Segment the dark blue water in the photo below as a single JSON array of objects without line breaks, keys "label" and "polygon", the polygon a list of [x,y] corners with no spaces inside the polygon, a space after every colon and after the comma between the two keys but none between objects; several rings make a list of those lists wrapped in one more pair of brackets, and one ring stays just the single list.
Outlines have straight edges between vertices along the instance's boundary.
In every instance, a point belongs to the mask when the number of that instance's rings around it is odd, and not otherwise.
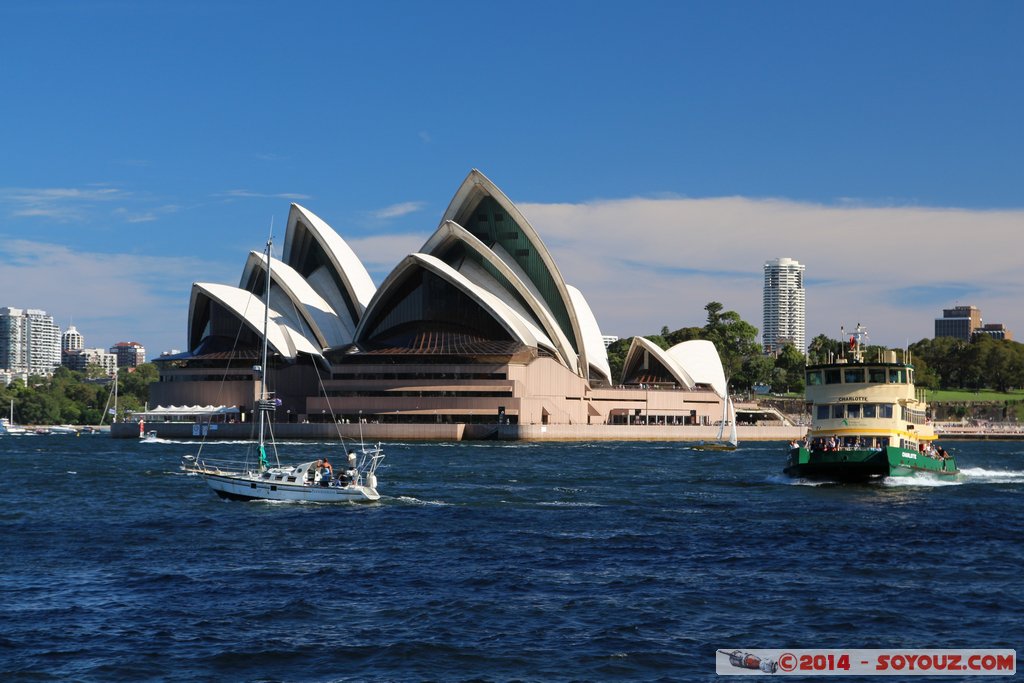
[{"label": "dark blue water", "polygon": [[[221,502],[199,478],[178,472],[180,455],[196,450],[193,444],[120,441],[101,436],[0,438],[0,461],[6,474],[0,511],[0,679],[17,681],[714,680],[716,648],[1018,648],[1024,641],[1024,443],[950,443],[966,474],[953,485],[921,479],[871,486],[810,486],[781,477],[784,444],[746,444],[731,454],[699,453],[671,444],[391,444],[379,476],[384,499],[374,506]],[[321,446],[297,443],[282,450],[308,460]],[[210,444],[204,452],[211,457],[244,449],[239,444]]]}]

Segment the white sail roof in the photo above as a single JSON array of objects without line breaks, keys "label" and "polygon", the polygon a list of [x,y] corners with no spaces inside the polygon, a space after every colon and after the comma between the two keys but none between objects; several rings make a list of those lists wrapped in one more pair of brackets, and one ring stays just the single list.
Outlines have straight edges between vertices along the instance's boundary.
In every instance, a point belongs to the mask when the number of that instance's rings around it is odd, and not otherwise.
[{"label": "white sail roof", "polygon": [[[516,252],[525,251],[530,256],[522,256],[510,252],[499,244],[486,245],[516,271],[525,284],[532,288],[534,296],[544,302],[556,320],[563,318],[562,330],[579,358],[575,371],[586,377],[588,369],[585,346],[578,319],[567,287],[552,256],[536,231],[525,217],[500,189],[477,169],[472,169],[453,198],[441,221],[454,221],[473,232],[474,225],[480,218],[473,213],[483,200],[489,197],[497,203],[517,228],[515,242],[526,249],[516,248]],[[527,275],[524,259],[529,259],[534,270],[534,277]],[[536,279],[542,276],[551,285],[540,287]]]},{"label": "white sail roof", "polygon": [[346,326],[354,329],[376,289],[365,267],[345,240],[325,222],[310,211],[297,204],[292,204],[288,219],[282,260],[295,269],[328,302],[338,315],[344,319]]},{"label": "white sail roof", "polygon": [[718,351],[712,342],[707,340],[690,340],[671,347],[666,353],[698,384],[705,384],[711,386],[718,395],[724,397],[727,391],[727,384],[724,371]]},{"label": "white sail roof", "polygon": [[673,377],[678,385],[693,389],[700,385],[710,386],[720,397],[726,396],[727,386],[723,368],[717,350],[712,342],[705,340],[694,340],[683,342],[665,350],[646,338],[638,336],[633,338],[632,342],[623,365],[624,376],[635,373],[636,367],[645,367],[643,353],[654,357]]},{"label": "white sail roof", "polygon": [[464,293],[474,301],[505,329],[510,338],[526,346],[543,347],[555,354],[555,346],[545,333],[531,321],[492,293],[474,283],[452,267],[434,256],[420,253],[414,253],[406,257],[392,272],[381,286],[363,318],[356,334],[357,343],[362,342],[371,331],[366,327],[376,322],[373,311],[390,304],[392,297],[397,295],[402,285],[415,269],[424,269],[441,278]]},{"label": "white sail roof", "polygon": [[496,296],[519,313],[524,319],[533,320],[542,327],[546,336],[555,343],[558,356],[565,366],[575,371],[578,363],[578,356],[548,307],[529,280],[524,281],[525,274],[512,259],[502,259],[496,250],[491,249],[462,226],[452,221],[444,221],[421,248],[422,253],[439,256],[455,241],[477,254],[485,263],[496,271],[497,275],[469,260],[463,260],[456,269],[474,283]]},{"label": "white sail roof", "polygon": [[611,372],[606,349],[601,332],[596,319],[589,305],[581,292],[575,287],[568,285],[567,287],[579,322],[590,370],[590,379],[596,379],[611,385]]},{"label": "white sail roof", "polygon": [[[201,331],[193,329],[198,318],[203,298],[219,304],[260,337],[263,335],[264,305],[261,299],[245,289],[220,284],[193,282],[189,314],[189,341],[193,347],[199,343],[195,336]],[[301,352],[316,356],[321,356],[321,350],[307,339],[284,314],[270,308],[267,335],[268,345],[284,358],[293,359]]]},{"label": "white sail roof", "polygon": [[[272,303],[272,307],[276,306],[280,311],[286,305],[300,317],[312,336],[310,340],[324,349],[349,344],[353,341],[355,329],[347,316],[339,316],[326,300],[296,271],[290,266],[282,261],[271,258],[272,286],[272,299],[274,291],[279,290],[287,297],[287,304]],[[239,285],[247,290],[255,271],[266,273],[265,255],[253,250],[249,255]]]}]

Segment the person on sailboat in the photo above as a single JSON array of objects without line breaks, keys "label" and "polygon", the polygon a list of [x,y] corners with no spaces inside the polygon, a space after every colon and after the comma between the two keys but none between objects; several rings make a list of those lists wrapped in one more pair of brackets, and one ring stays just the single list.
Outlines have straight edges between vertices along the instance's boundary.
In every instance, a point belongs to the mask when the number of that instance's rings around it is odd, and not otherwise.
[{"label": "person on sailboat", "polygon": [[340,478],[343,485],[347,485],[350,483],[355,483],[358,477],[358,472],[356,466],[357,457],[353,451],[349,451],[347,455],[347,468],[342,477]]},{"label": "person on sailboat", "polygon": [[325,454],[320,466],[320,484],[323,486],[329,486],[333,477],[333,468],[326,455]]}]

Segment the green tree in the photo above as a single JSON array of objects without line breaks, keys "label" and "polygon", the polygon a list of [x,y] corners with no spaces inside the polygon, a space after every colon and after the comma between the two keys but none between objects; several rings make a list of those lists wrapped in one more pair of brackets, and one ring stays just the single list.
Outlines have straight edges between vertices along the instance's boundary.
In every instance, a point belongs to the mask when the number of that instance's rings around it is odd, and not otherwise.
[{"label": "green tree", "polygon": [[700,327],[684,327],[662,335],[670,347],[686,341],[702,339],[704,330]]},{"label": "green tree", "polygon": [[844,342],[829,338],[826,334],[819,334],[809,343],[808,352],[807,364],[812,365],[822,364],[832,362],[837,358],[841,356],[844,350]]},{"label": "green tree", "polygon": [[750,378],[743,375],[742,371],[747,358],[761,352],[760,346],[756,342],[758,329],[744,321],[735,311],[724,311],[722,303],[711,301],[705,307],[707,317],[703,337],[713,343],[718,351],[726,377],[731,386],[741,389],[749,389],[752,385]]},{"label": "green tree", "polygon": [[739,377],[739,382],[745,388],[752,387],[758,384],[771,384],[775,367],[774,359],[761,353],[756,353],[744,359],[743,365]]},{"label": "green tree", "polygon": [[772,380],[772,386],[774,391],[779,393],[798,392],[802,393],[804,389],[805,359],[803,354],[791,343],[784,343],[775,359]]},{"label": "green tree", "polygon": [[613,383],[618,384],[622,382],[622,371],[625,358],[632,341],[632,337],[625,339],[621,339],[609,345],[607,350],[609,365]]},{"label": "green tree", "polygon": [[149,386],[160,379],[156,365],[152,363],[146,363],[139,366],[129,373],[126,369],[121,369],[118,374],[118,378],[120,385],[119,392],[126,396],[133,397],[139,403],[144,405],[148,402],[149,394]]}]

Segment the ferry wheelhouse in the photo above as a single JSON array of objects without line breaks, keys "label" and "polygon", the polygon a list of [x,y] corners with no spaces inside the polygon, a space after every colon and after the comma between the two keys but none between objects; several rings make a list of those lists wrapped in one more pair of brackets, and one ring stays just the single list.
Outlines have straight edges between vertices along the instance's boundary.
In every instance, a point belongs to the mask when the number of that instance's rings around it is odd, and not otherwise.
[{"label": "ferry wheelhouse", "polygon": [[864,331],[859,327],[851,342],[850,355],[825,364],[807,366],[805,396],[811,412],[812,423],[804,442],[791,445],[785,471],[789,476],[844,481],[862,481],[889,476],[904,476],[924,472],[943,477],[952,477],[959,474],[955,460],[934,442],[936,437],[929,419],[923,392],[915,389],[914,368],[904,352],[902,361],[898,361],[896,351],[882,351],[877,361],[864,360],[860,340]]}]

